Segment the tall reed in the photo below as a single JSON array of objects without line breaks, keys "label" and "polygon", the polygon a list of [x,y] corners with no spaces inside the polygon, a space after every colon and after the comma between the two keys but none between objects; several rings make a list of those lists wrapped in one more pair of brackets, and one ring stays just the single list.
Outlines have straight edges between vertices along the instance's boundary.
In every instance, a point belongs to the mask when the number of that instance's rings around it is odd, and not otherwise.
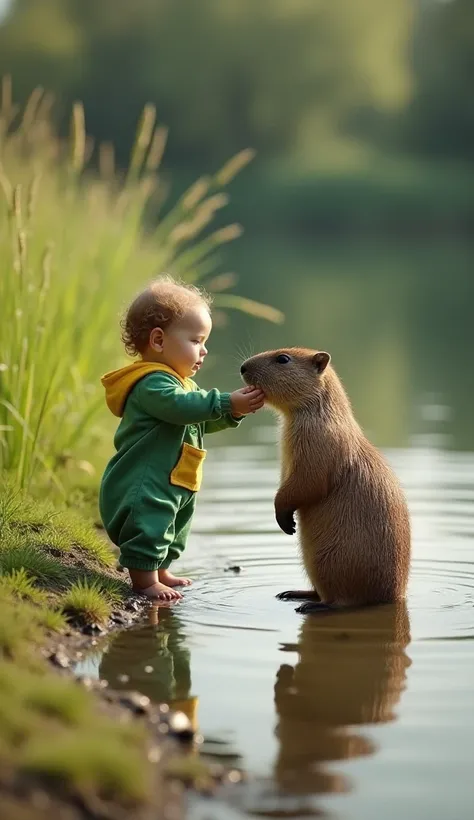
[{"label": "tall reed", "polygon": [[[212,230],[214,216],[228,202],[222,188],[252,159],[252,151],[242,151],[213,176],[199,179],[159,221],[153,229],[145,231],[145,217],[150,206],[167,199],[159,170],[166,142],[166,130],[157,125],[153,106],[144,107],[126,175],[115,169],[113,147],[102,144],[95,153],[86,131],[84,112],[80,102],[73,107],[69,140],[59,140],[51,118],[51,98],[40,89],[34,91],[22,112],[13,105],[8,77],[3,83],[0,118],[0,466],[12,473],[18,486],[27,488],[39,468],[61,489],[56,466],[87,439],[102,398],[98,377],[109,367],[116,346],[117,317],[124,298],[163,269],[192,282],[209,276],[216,268],[215,250],[241,234],[238,224]],[[232,293],[216,293],[216,304],[248,311],[271,321],[281,321],[281,314],[271,307],[258,304]],[[217,277],[220,290],[233,283],[233,277]],[[89,160],[98,155],[98,172]]]}]

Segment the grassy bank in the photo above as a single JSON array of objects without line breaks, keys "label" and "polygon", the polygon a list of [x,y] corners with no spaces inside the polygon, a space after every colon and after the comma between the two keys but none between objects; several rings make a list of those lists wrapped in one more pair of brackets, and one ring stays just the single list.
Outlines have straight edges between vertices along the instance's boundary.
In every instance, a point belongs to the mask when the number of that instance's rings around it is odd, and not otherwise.
[{"label": "grassy bank", "polygon": [[0,501],[0,591],[40,606],[38,618],[42,618],[45,626],[62,629],[67,619],[76,619],[79,625],[94,622],[105,623],[115,605],[129,593],[129,587],[115,570],[116,558],[104,539],[100,537],[94,527],[74,512],[66,509],[56,509],[52,504],[35,500],[16,488],[12,482],[4,478]]},{"label": "grassy bank", "polygon": [[49,670],[39,650],[57,637],[71,634],[72,627],[96,624],[105,625],[114,607],[120,607],[129,588],[114,572],[115,556],[94,530],[68,511],[57,512],[48,504],[40,504],[6,483],[0,497],[0,758],[2,763],[0,780],[7,791],[22,782],[26,791],[41,783],[46,790],[53,784],[65,800],[68,796],[86,803],[98,799],[132,806],[149,801],[154,780],[153,765],[147,758],[147,737],[142,727],[121,724],[102,714],[90,693],[71,680],[59,679]]},{"label": "grassy bank", "polygon": [[[116,556],[94,528],[66,509],[56,510],[48,503],[41,503],[5,482],[0,499],[0,804],[24,818],[43,816],[39,810],[46,807],[50,813],[68,807],[74,817],[121,818],[132,812],[134,817],[158,820],[166,817],[171,801],[179,819],[180,797],[168,784],[176,776],[194,785],[199,781],[209,787],[209,775],[204,765],[191,756],[189,765],[164,737],[162,724],[145,709],[136,710],[136,699],[131,698],[126,710],[120,698],[96,685],[100,698],[69,676],[55,674],[45,658],[50,657],[61,667],[72,667],[77,648],[86,649],[88,640],[80,632],[95,633],[126,611],[132,590],[115,569]],[[145,712],[139,721],[132,713]],[[164,741],[168,753],[163,755]]]}]

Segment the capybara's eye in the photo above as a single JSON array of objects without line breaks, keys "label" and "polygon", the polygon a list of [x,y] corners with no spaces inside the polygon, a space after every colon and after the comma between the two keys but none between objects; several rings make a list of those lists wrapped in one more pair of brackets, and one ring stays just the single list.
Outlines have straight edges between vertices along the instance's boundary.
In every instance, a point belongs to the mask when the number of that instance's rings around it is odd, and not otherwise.
[{"label": "capybara's eye", "polygon": [[291,359],[290,355],[285,354],[281,354],[276,358],[276,362],[280,364],[284,364],[288,363]]}]

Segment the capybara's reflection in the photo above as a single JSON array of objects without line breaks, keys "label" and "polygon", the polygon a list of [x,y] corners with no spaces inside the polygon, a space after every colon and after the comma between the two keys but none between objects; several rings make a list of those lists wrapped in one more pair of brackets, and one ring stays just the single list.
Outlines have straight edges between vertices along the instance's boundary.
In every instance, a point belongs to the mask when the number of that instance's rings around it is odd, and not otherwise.
[{"label": "capybara's reflection", "polygon": [[276,732],[279,748],[275,766],[275,777],[280,788],[287,793],[304,795],[347,791],[350,787],[347,779],[328,763],[375,753],[376,747],[368,736],[369,725],[395,720],[395,709],[405,685],[407,669],[411,662],[405,653],[410,640],[409,616],[405,602],[394,604],[357,610],[307,616],[302,624],[297,645],[281,647],[289,651],[296,651],[299,657],[294,667],[284,664],[279,669],[274,690],[277,719]]}]

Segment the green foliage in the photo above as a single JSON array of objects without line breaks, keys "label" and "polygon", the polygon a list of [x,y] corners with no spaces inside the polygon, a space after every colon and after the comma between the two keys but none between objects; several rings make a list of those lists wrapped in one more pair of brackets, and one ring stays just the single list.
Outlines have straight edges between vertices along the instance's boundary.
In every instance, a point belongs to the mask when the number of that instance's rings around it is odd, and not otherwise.
[{"label": "green foliage", "polygon": [[[39,468],[59,490],[63,488],[58,474],[72,462],[89,473],[93,468],[88,462],[70,456],[80,445],[84,450],[98,436],[93,422],[104,401],[99,377],[122,356],[119,340],[118,313],[125,299],[164,268],[193,282],[216,268],[216,251],[241,233],[237,224],[210,230],[217,212],[228,202],[222,188],[252,159],[252,152],[243,151],[214,176],[197,181],[162,219],[152,234],[144,237],[143,223],[151,201],[161,203],[166,194],[157,172],[165,145],[164,129],[156,127],[154,106],[144,106],[125,180],[114,170],[111,149],[101,150],[101,177],[86,172],[89,147],[81,104],[73,107],[70,138],[63,144],[54,132],[43,91],[33,92],[20,119],[16,121],[8,80],[4,80],[0,124],[0,324],[10,332],[0,334],[0,466],[12,472],[18,487],[28,487]],[[281,319],[279,312],[268,310],[268,319]]]},{"label": "green foliage", "polygon": [[34,579],[28,573],[23,566],[19,569],[13,569],[5,574],[0,575],[0,592],[4,592],[9,593],[21,599],[25,599],[38,604],[44,604],[46,600],[46,594],[35,586]]},{"label": "green foliage", "polygon": [[155,101],[165,121],[172,127],[174,136],[170,155],[176,166],[198,167],[250,144],[256,146],[263,157],[296,155],[305,165],[317,162],[325,168],[332,157],[341,162],[355,138],[359,146],[381,146],[386,151],[415,150],[422,154],[473,161],[474,155],[474,114],[471,102],[471,80],[474,69],[474,28],[472,22],[472,0],[428,0],[424,2],[361,0],[316,3],[311,0],[204,0],[138,0],[103,0],[95,5],[78,0],[13,0],[11,13],[0,31],[0,73],[13,70],[23,100],[37,81],[56,92],[65,105],[64,123],[74,99],[83,99],[90,114],[91,132],[101,141],[115,141],[121,165],[126,167],[134,120],[145,100]]},{"label": "green foliage", "polygon": [[72,510],[53,507],[50,502],[40,501],[17,489],[11,479],[3,473],[2,478],[3,489],[0,495],[0,571],[7,572],[24,567],[28,572],[39,580],[57,582],[65,575],[65,568],[57,558],[66,557],[69,552],[82,553],[87,560],[105,567],[113,567],[116,559],[109,545],[91,524]]},{"label": "green foliage", "polygon": [[3,588],[0,592],[0,659],[3,657],[17,659],[23,659],[29,652],[29,645],[40,638],[41,633],[36,616],[37,608],[25,603],[19,604],[14,602],[11,594]]},{"label": "green foliage", "polygon": [[147,798],[149,794],[151,768],[146,758],[145,735],[141,727],[123,726],[98,713],[93,696],[70,679],[59,679],[48,670],[45,665],[29,655],[30,643],[38,635],[32,629],[37,608],[14,600],[0,591],[0,765],[60,781],[70,792],[82,794],[94,792],[97,796],[121,800],[127,803]]},{"label": "green foliage", "polygon": [[54,717],[69,725],[79,725],[87,714],[89,699],[86,692],[78,686],[71,687],[69,681],[47,677],[39,679],[34,689],[29,689],[23,694],[26,706],[33,709],[42,714]]},{"label": "green foliage", "polygon": [[414,32],[414,65],[416,80],[415,93],[406,119],[404,132],[406,143],[420,154],[431,156],[445,156],[474,161],[474,108],[472,104],[472,78],[474,74],[474,20],[471,0],[456,0],[449,2],[434,2],[422,4],[418,11]]},{"label": "green foliage", "polygon": [[110,615],[112,608],[112,600],[105,593],[98,583],[90,583],[86,579],[79,580],[71,586],[62,599],[62,611],[67,617],[79,622],[92,623],[102,623],[106,621]]},{"label": "green foliage", "polygon": [[128,801],[138,801],[146,795],[147,785],[148,765],[144,765],[143,752],[139,754],[139,742],[142,738],[139,729],[134,732],[118,725],[114,726],[103,721],[97,721],[96,726],[90,726],[85,729],[54,736],[54,742],[46,744],[43,737],[37,735],[24,749],[23,764],[25,771],[47,777],[62,784],[66,783],[80,791],[95,792],[104,798],[116,798]]},{"label": "green foliage", "polygon": [[[377,235],[386,237],[430,233],[434,230],[448,235],[469,234],[474,210],[474,170],[473,166],[448,163],[436,165],[399,159],[395,161],[372,161],[368,167],[350,171],[322,171],[310,173],[261,173],[254,180],[253,196],[247,207],[247,215],[255,235],[270,234],[311,237],[318,236]],[[243,186],[236,189],[234,199],[241,208],[248,194]],[[234,294],[222,294],[232,299]]]},{"label": "green foliage", "polygon": [[109,544],[102,535],[100,535],[91,523],[73,511],[66,510],[59,513],[51,529],[57,539],[58,548],[67,551],[75,547],[105,567],[113,567],[116,562],[116,558]]},{"label": "green foliage", "polygon": [[[24,493],[12,492],[4,497],[0,555],[2,562],[0,580],[0,765],[21,775],[30,774],[60,784],[61,788],[81,800],[94,798],[118,801],[128,808],[138,802],[156,798],[151,790],[152,767],[147,758],[146,736],[142,727],[123,725],[99,713],[93,696],[73,680],[53,675],[35,648],[44,641],[46,629],[60,631],[67,625],[64,616],[50,607],[44,607],[45,595],[34,583],[26,568],[17,568],[10,555],[22,555],[28,564],[45,573],[45,564],[40,560],[49,557],[38,549],[29,549],[24,540],[30,532],[28,525],[47,524],[46,506],[40,504],[34,515],[31,510],[31,501]],[[53,605],[64,605],[66,611],[94,621],[105,619],[125,587],[121,582],[97,572],[98,581],[92,585],[85,581],[73,584],[67,594],[60,597],[61,585],[69,576],[64,572],[61,579],[41,577],[41,581],[52,588],[48,595]],[[12,531],[18,540],[14,548],[7,546]],[[25,521],[20,520],[24,503]]]},{"label": "green foliage", "polygon": [[[117,605],[128,593],[129,587],[124,581],[107,573],[117,560],[107,542],[96,533],[93,527],[69,510],[57,510],[54,515],[50,504],[34,500],[23,491],[17,490],[5,479],[3,492],[0,496],[0,611],[3,598],[17,598],[40,606],[25,610],[35,630],[39,628],[62,632],[66,625],[65,614],[82,622],[102,622],[107,620],[113,605]],[[20,619],[19,632],[14,624],[3,623],[3,638],[0,630],[0,645],[8,652],[12,651],[17,641],[21,643],[22,628]],[[51,606],[44,607],[47,600]]]},{"label": "green foliage", "polygon": [[17,536],[11,545],[0,546],[0,573],[3,575],[13,575],[23,570],[33,577],[38,579],[47,584],[60,582],[64,577],[64,569],[59,561],[53,558],[46,553],[29,544],[24,544],[21,536]]},{"label": "green foliage", "polygon": [[82,98],[91,114],[92,133],[101,140],[113,140],[118,145],[120,162],[126,166],[133,119],[144,100],[153,99],[174,134],[171,158],[179,165],[198,167],[250,144],[258,147],[266,156],[298,150],[314,157],[326,143],[343,131],[352,112],[369,108],[396,109],[406,101],[410,88],[410,69],[407,52],[412,22],[412,3],[408,0],[392,0],[384,5],[374,0],[342,0],[320,3],[309,0],[210,0],[141,0],[131,3],[126,0],[103,0],[95,5],[78,0],[42,0],[41,11],[35,0],[17,1],[0,39],[3,66],[19,76],[24,94],[33,81],[52,88],[68,103]]},{"label": "green foliage", "polygon": [[62,613],[50,608],[41,608],[36,616],[38,625],[46,630],[61,633],[67,628],[67,622]]}]

